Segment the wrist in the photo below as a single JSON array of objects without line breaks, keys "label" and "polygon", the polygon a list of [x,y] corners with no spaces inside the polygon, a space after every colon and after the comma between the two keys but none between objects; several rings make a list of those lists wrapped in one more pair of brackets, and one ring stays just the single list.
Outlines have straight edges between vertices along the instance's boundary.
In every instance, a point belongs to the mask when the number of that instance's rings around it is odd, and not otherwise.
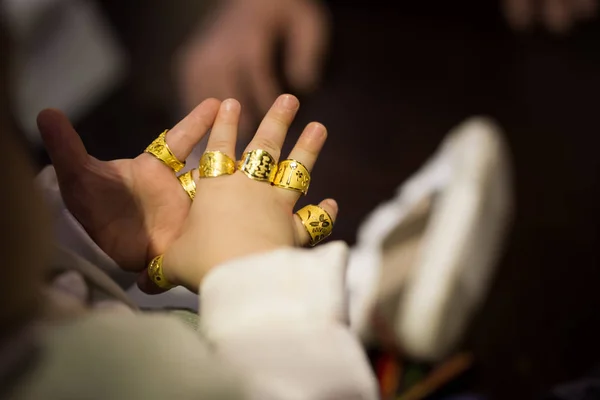
[{"label": "wrist", "polygon": [[166,253],[163,257],[162,262],[163,275],[167,281],[175,285],[180,285],[186,287],[189,291],[197,292],[206,275],[219,266],[224,265],[236,260],[267,253],[280,249],[294,246],[285,246],[266,243],[258,244],[252,240],[239,245],[234,245],[230,242],[222,248],[213,248],[207,251],[199,251],[192,254],[180,251],[175,248]]}]

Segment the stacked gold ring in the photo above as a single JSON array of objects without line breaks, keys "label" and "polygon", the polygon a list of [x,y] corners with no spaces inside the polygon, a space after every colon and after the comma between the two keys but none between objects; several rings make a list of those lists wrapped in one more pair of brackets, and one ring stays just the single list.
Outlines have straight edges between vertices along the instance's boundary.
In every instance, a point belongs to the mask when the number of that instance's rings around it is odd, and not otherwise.
[{"label": "stacked gold ring", "polygon": [[257,149],[244,153],[241,160],[239,160],[236,167],[240,171],[253,180],[272,183],[277,171],[277,165],[274,158],[266,151],[261,149]]},{"label": "stacked gold ring", "polygon": [[279,163],[271,185],[278,187],[296,191],[306,195],[309,187],[311,178],[308,169],[303,164],[296,160],[290,159],[286,159]]},{"label": "stacked gold ring", "polygon": [[224,175],[230,175],[234,173],[236,168],[234,160],[222,152],[218,151],[207,151],[202,156],[199,162],[199,174],[201,178],[216,177]]},{"label": "stacked gold ring", "polygon": [[320,207],[315,205],[307,205],[295,213],[297,214],[310,237],[309,245],[314,246],[326,238],[332,233],[333,227],[333,220],[327,211]]},{"label": "stacked gold ring", "polygon": [[162,266],[163,262],[163,255],[159,255],[153,259],[150,263],[148,267],[148,274],[150,278],[159,288],[167,290],[171,289],[176,286],[170,282],[168,280],[164,275]]},{"label": "stacked gold ring", "polygon": [[185,167],[185,161],[180,161],[173,153],[166,142],[166,135],[169,130],[165,130],[149,145],[147,147],[144,152],[151,154],[155,157],[161,161],[175,172],[178,172]]},{"label": "stacked gold ring", "polygon": [[186,192],[192,201],[194,200],[196,192],[196,184],[193,178],[193,170],[191,170],[179,176],[178,175],[178,179],[183,188]]}]

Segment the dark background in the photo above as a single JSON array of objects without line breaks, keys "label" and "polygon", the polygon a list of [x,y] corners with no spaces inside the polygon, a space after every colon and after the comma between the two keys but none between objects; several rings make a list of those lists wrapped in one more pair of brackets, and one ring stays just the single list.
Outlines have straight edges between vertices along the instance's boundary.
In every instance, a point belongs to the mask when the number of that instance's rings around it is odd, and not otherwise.
[{"label": "dark background", "polygon": [[[600,358],[598,313],[600,309],[600,285],[598,221],[598,136],[600,132],[600,25],[597,20],[580,25],[567,36],[557,36],[538,30],[523,33],[511,32],[495,1],[409,2],[364,2],[330,1],[334,30],[327,77],[319,91],[305,98],[290,139],[310,120],[322,121],[329,129],[330,137],[316,169],[307,203],[334,196],[340,203],[341,215],[333,238],[353,241],[357,226],[370,209],[393,194],[395,188],[426,160],[450,128],[472,114],[484,114],[494,117],[504,129],[514,159],[517,210],[509,244],[489,300],[474,323],[464,347],[475,352],[478,363],[472,388],[505,399],[532,398],[550,386],[586,373]],[[132,74],[125,85],[77,126],[91,154],[106,159],[136,156],[157,134],[177,120],[177,102],[168,61],[175,46],[198,21],[206,2],[194,1],[136,1],[100,0],[123,43],[132,54]]]}]

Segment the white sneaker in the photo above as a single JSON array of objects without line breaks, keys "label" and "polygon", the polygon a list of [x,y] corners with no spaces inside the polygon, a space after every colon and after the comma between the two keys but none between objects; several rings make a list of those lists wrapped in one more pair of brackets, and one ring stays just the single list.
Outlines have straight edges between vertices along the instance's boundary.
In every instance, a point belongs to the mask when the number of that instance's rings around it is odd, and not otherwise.
[{"label": "white sneaker", "polygon": [[352,251],[348,273],[348,284],[351,326],[366,342],[375,340],[372,319],[375,314],[379,315],[394,334],[397,343],[406,355],[428,361],[435,361],[445,356],[461,339],[469,319],[484,299],[499,255],[500,246],[510,218],[512,203],[510,164],[500,130],[492,121],[484,118],[471,118],[450,132],[435,156],[417,173],[400,187],[396,197],[375,209],[359,229],[357,245]]}]

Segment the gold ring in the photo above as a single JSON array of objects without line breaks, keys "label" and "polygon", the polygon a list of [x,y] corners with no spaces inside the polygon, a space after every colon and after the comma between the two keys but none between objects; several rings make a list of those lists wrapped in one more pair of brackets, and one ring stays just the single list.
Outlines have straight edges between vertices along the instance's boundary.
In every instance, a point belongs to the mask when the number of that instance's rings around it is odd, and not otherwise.
[{"label": "gold ring", "polygon": [[333,229],[333,221],[329,213],[319,206],[313,205],[308,205],[296,212],[296,213],[300,218],[310,237],[309,245],[314,246],[330,235]]},{"label": "gold ring", "polygon": [[178,172],[185,167],[185,162],[180,161],[173,153],[166,142],[166,135],[169,130],[166,130],[158,136],[145,150],[146,153],[149,153],[161,161],[175,172]]},{"label": "gold ring", "polygon": [[311,181],[310,173],[304,165],[298,161],[291,159],[282,160],[278,165],[277,170],[272,183],[275,186],[296,191],[306,195]]},{"label": "gold ring", "polygon": [[153,259],[150,263],[148,267],[148,274],[151,280],[159,287],[166,290],[171,289],[176,286],[168,281],[164,275],[162,266],[163,260],[163,255],[159,255]]},{"label": "gold ring", "polygon": [[201,178],[212,177],[218,177],[222,175],[232,175],[235,171],[235,164],[234,160],[225,154],[219,151],[207,151],[202,156],[199,162],[199,174]]},{"label": "gold ring", "polygon": [[245,174],[251,179],[259,181],[272,182],[277,170],[277,165],[273,157],[265,150],[257,149],[244,153],[241,160],[237,164],[237,169]]},{"label": "gold ring", "polygon": [[189,196],[193,202],[196,192],[196,184],[193,178],[193,170],[191,170],[179,176],[178,177],[178,181],[179,180],[183,188]]}]

